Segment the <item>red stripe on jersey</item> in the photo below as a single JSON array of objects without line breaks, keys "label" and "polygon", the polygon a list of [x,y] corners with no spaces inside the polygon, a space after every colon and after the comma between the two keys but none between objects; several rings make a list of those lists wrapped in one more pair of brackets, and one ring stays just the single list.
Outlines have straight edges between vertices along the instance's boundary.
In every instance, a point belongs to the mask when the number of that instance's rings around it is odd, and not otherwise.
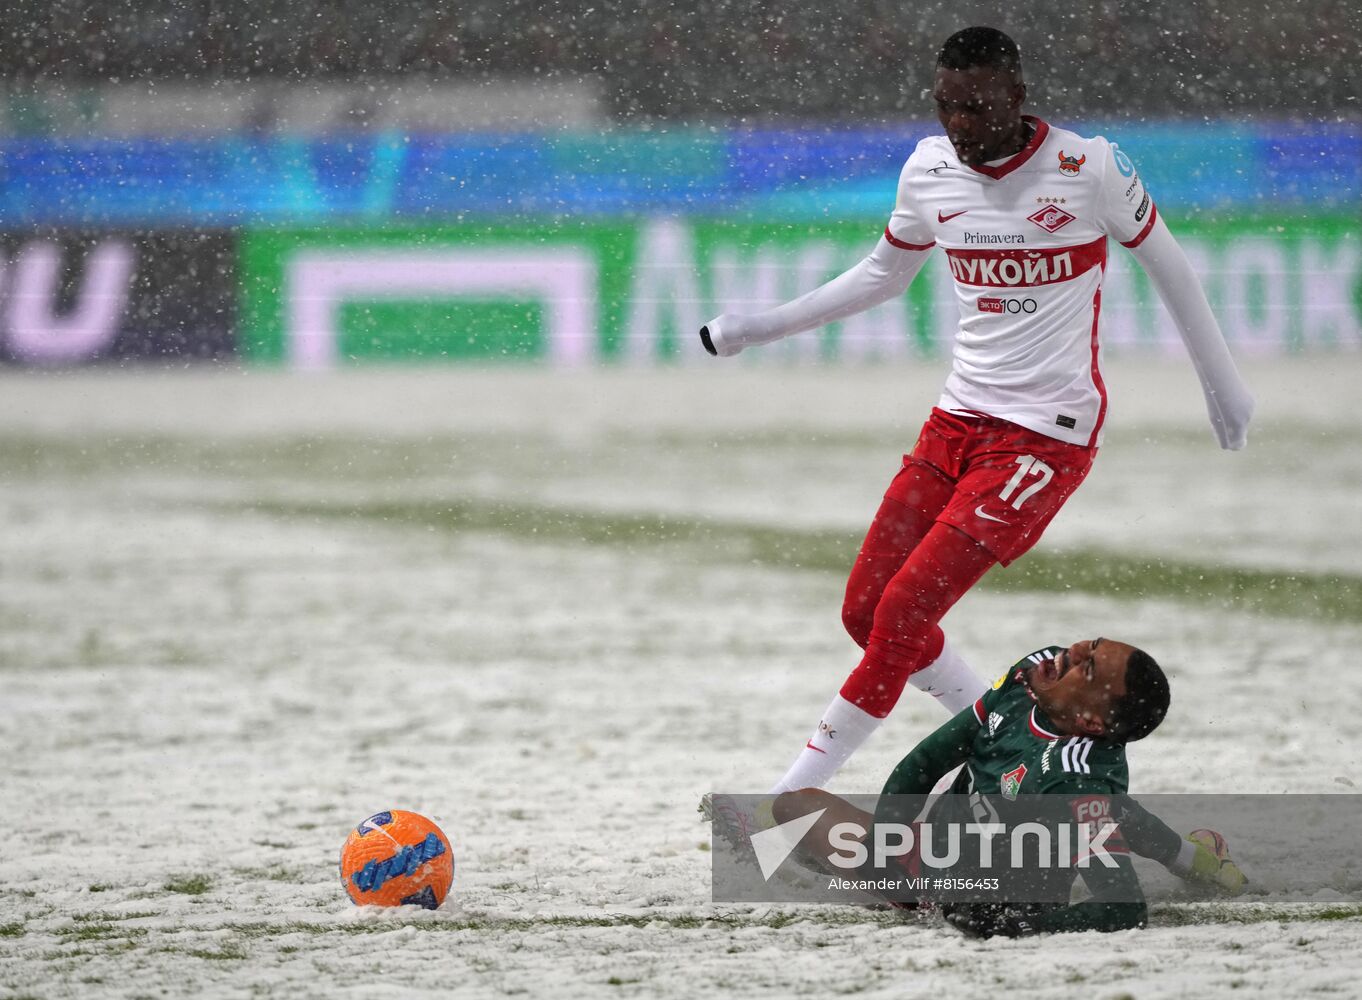
[{"label": "red stripe on jersey", "polygon": [[1106,259],[1106,236],[1086,244],[1064,247],[1029,250],[974,250],[952,249],[946,251],[952,276],[961,284],[979,287],[1034,287],[1071,280],[1096,267],[1104,267]]},{"label": "red stripe on jersey", "polygon": [[930,249],[936,245],[934,241],[924,245],[918,245],[909,243],[898,239],[891,233],[887,224],[884,233],[885,238],[889,243],[897,248],[904,250],[924,251]]},{"label": "red stripe on jersey", "polygon": [[1108,396],[1099,366],[1099,343],[1098,334],[1101,299],[1101,291],[1100,286],[1093,298],[1093,319],[1090,338],[1091,350],[1091,376],[1099,397],[1099,409],[1088,444],[1089,449],[1095,447],[1104,420],[1108,402]]},{"label": "red stripe on jersey", "polygon": [[968,165],[975,171],[996,180],[1001,179],[1025,164],[1038,150],[1048,135],[1049,127],[1047,123],[1032,116],[1023,116],[1023,120],[1032,124],[1034,130],[1031,138],[1023,148],[1009,160],[996,167]]},{"label": "red stripe on jersey", "polygon": [[982,699],[981,697],[973,704],[973,710],[977,720],[981,725],[985,723],[984,709]]},{"label": "red stripe on jersey", "polygon": [[1036,721],[1035,710],[1034,706],[1028,718],[1028,723],[1031,733],[1039,738],[1048,740],[1061,739],[1061,734],[1051,733],[1041,728]]},{"label": "red stripe on jersey", "polygon": [[1146,238],[1154,225],[1157,215],[1157,207],[1151,202],[1149,216],[1141,231],[1131,240],[1122,242],[1122,246],[1131,249],[1138,247]]}]

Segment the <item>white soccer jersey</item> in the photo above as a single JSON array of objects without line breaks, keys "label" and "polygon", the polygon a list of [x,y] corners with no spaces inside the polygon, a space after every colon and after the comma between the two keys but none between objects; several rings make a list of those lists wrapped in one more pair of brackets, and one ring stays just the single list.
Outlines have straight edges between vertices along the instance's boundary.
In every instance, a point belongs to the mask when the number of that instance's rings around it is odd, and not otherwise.
[{"label": "white soccer jersey", "polygon": [[1106,408],[1106,392],[1100,369],[1098,322],[1108,234],[1130,248],[1138,247],[1154,226],[1157,211],[1129,158],[1104,137],[1086,138],[1027,116],[1035,132],[1025,148],[1006,160],[975,167],[962,164],[946,136],[922,139],[901,172],[895,209],[886,229],[886,239],[900,249],[925,250],[939,243],[953,275],[960,315],[952,366],[939,405],[948,411],[988,414],[1067,442],[1088,446],[1099,445]]}]

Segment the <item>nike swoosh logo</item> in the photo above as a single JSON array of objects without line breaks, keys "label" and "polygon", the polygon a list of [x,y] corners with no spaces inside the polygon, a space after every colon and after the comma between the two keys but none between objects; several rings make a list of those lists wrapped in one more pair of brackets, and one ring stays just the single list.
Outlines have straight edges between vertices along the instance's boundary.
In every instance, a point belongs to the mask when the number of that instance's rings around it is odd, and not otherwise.
[{"label": "nike swoosh logo", "polygon": [[939,209],[938,214],[938,223],[945,223],[961,215],[965,214],[970,210],[964,210],[948,215],[943,214]]},{"label": "nike swoosh logo", "polygon": [[826,754],[828,752],[823,749],[813,745],[811,741],[807,741],[805,746],[809,749],[814,750],[818,752]]},{"label": "nike swoosh logo", "polygon": [[975,508],[974,512],[979,518],[1003,524],[1009,524],[1010,522],[986,513],[983,509],[982,504]]}]

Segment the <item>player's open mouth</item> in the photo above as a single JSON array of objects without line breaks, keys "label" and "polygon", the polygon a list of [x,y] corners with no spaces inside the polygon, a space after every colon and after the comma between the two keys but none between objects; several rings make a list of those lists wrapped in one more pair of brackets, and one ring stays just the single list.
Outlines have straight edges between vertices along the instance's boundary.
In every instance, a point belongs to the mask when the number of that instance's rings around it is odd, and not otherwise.
[{"label": "player's open mouth", "polygon": [[1069,650],[1065,650],[1053,658],[1038,665],[1037,670],[1047,686],[1062,678],[1071,666]]}]

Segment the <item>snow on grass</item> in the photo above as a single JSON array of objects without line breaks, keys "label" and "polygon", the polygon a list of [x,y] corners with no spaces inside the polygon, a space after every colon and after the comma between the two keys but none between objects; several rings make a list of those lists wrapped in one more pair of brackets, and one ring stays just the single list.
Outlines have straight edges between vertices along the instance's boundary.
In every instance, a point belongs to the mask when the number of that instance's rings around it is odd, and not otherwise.
[{"label": "snow on grass", "polygon": [[[376,991],[582,996],[1051,995],[1349,995],[1362,967],[1362,920],[1351,906],[1160,905],[1146,932],[976,944],[939,924],[833,907],[719,906],[709,903],[708,831],[693,810],[704,790],[762,790],[781,770],[856,657],[838,622],[842,579],[828,554],[813,569],[741,549],[759,535],[797,546],[801,531],[846,537],[869,513],[923,406],[878,398],[848,373],[771,372],[710,385],[691,374],[380,373],[318,379],[88,374],[3,380],[0,505],[10,528],[0,541],[0,676],[5,684],[0,781],[12,830],[0,852],[0,996],[370,996]],[[1043,643],[1105,633],[1146,645],[1171,671],[1175,706],[1163,730],[1131,751],[1136,791],[1354,791],[1362,742],[1345,707],[1359,702],[1354,661],[1362,626],[1351,614],[1248,613],[1151,584],[1154,598],[1049,588],[972,594],[946,621],[955,644],[988,673]],[[1216,452],[1193,406],[1160,407],[1164,375],[1123,387],[1137,412],[1106,448],[1092,479],[1043,545],[1054,560],[1094,542],[1064,519],[1109,526],[1098,540],[1117,562],[1155,558],[1208,568],[1207,588],[1224,585],[1226,568],[1356,576],[1359,539],[1346,518],[1362,466],[1355,415],[1338,424],[1315,401],[1291,404],[1303,378],[1288,366],[1264,394],[1264,412],[1288,414],[1311,433],[1262,427],[1266,447],[1231,456]],[[335,858],[349,826],[385,806],[425,811],[452,837],[457,866],[452,900],[437,913],[358,910],[342,894]],[[899,754],[942,719],[912,694],[836,783],[841,791],[873,791]],[[381,505],[437,504],[442,496],[481,512],[472,525],[384,515]],[[619,515],[680,519],[688,530],[667,542],[616,536]],[[553,513],[567,507],[596,517],[565,532]],[[761,422],[753,433],[732,429],[743,414]]]}]

